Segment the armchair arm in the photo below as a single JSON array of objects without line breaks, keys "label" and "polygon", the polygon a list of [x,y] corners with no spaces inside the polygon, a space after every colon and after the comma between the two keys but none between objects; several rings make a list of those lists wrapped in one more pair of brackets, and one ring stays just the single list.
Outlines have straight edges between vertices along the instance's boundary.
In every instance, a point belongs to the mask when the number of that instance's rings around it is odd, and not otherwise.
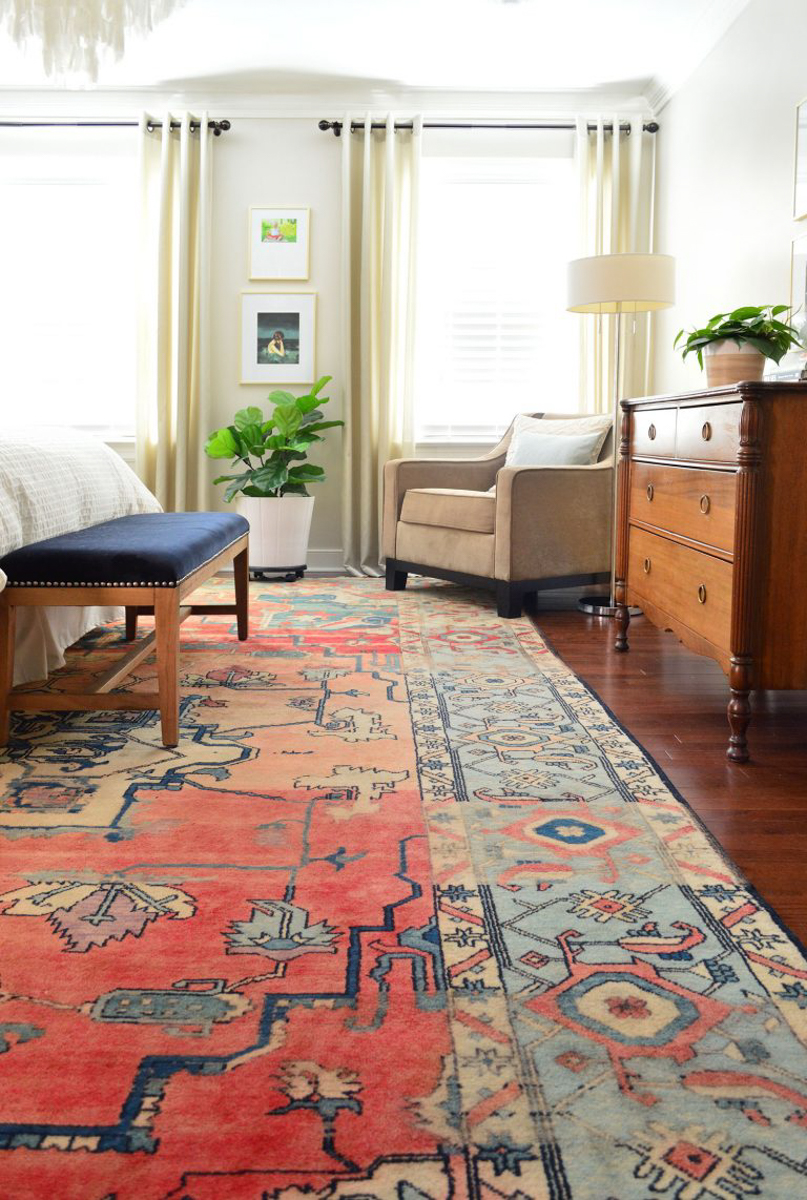
[{"label": "armchair arm", "polygon": [[499,470],[497,480],[495,531],[495,578],[508,581],[548,578],[608,572],[610,568],[614,473],[613,459],[587,466],[508,467]]},{"label": "armchair arm", "polygon": [[436,487],[486,491],[496,482],[497,472],[505,460],[506,449],[499,451],[498,447],[491,454],[473,459],[401,459],[388,461],[384,468],[384,488],[382,554],[386,557],[395,557],[395,535],[405,492],[412,488]]}]

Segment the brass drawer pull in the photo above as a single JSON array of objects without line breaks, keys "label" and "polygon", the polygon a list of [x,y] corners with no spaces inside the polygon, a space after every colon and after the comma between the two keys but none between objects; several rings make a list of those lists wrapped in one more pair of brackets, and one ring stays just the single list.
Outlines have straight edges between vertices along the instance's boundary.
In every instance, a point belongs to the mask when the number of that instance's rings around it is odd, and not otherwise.
[{"label": "brass drawer pull", "polygon": [[651,423],[648,429],[648,437],[651,441],[656,439],[657,434],[656,425]]},{"label": "brass drawer pull", "polygon": [[703,424],[702,429],[702,436],[703,440],[708,441],[712,438],[712,426],[708,421]]},{"label": "brass drawer pull", "polygon": [[652,501],[654,497],[654,488],[652,484],[648,484],[646,489],[646,493],[648,501]]},{"label": "brass drawer pull", "polygon": [[648,557],[643,560],[643,567],[644,573],[649,574],[651,569],[651,561]]},{"label": "brass drawer pull", "polygon": [[698,599],[701,604],[705,604],[707,597],[706,587],[702,584],[698,588]]},{"label": "brass drawer pull", "polygon": [[710,510],[710,498],[707,494],[700,497],[700,511],[704,514],[708,514]]}]

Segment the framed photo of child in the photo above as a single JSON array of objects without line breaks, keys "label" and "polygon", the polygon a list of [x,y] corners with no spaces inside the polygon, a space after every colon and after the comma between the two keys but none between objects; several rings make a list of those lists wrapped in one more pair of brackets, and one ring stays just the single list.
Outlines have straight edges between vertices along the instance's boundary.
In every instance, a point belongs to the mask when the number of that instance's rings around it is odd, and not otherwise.
[{"label": "framed photo of child", "polygon": [[251,207],[249,211],[249,278],[253,280],[307,280],[309,276],[310,250],[310,208]]},{"label": "framed photo of child", "polygon": [[306,384],[315,382],[315,293],[281,293],[242,293],[241,336],[241,384]]}]

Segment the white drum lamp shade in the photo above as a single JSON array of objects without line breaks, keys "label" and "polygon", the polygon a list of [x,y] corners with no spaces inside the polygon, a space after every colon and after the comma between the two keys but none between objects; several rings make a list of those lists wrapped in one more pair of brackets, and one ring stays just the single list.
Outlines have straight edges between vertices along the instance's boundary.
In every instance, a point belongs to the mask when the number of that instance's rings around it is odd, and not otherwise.
[{"label": "white drum lamp shade", "polygon": [[568,266],[567,310],[576,312],[602,314],[643,312],[657,310],[671,306],[675,301],[675,260],[671,256],[654,254],[630,254],[629,253],[592,256],[571,261]]}]

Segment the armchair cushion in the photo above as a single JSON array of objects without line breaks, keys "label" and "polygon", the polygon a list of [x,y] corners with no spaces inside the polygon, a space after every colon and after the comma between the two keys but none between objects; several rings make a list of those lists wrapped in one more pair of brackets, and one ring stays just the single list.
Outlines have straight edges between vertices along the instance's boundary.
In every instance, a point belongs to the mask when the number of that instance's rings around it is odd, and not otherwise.
[{"label": "armchair cushion", "polygon": [[406,491],[401,511],[401,521],[406,523],[489,534],[494,533],[495,517],[495,496],[489,493],[470,490],[443,488],[413,488]]}]

